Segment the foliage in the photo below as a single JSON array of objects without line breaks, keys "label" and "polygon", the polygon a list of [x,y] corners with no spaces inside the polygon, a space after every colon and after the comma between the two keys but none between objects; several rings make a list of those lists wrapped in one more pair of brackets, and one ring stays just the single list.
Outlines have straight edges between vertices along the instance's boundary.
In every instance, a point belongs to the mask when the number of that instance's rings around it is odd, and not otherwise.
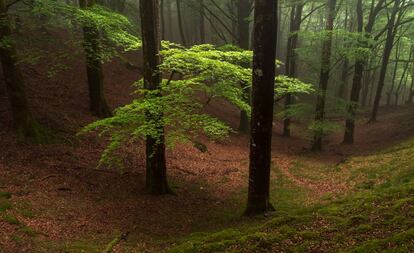
[{"label": "foliage", "polygon": [[[149,91],[144,89],[142,80],[136,83],[136,99],[130,104],[116,110],[113,117],[95,122],[85,127],[82,132],[98,131],[102,134],[108,134],[112,137],[110,143],[102,156],[100,164],[108,164],[115,163],[120,165],[121,161],[113,154],[126,142],[132,142],[145,139],[148,135],[158,140],[163,133],[159,132],[160,124],[167,129],[166,134],[167,145],[172,146],[178,142],[194,141],[201,132],[212,139],[221,139],[226,137],[231,130],[229,126],[215,118],[204,113],[202,108],[215,98],[223,98],[244,111],[250,112],[250,107],[244,97],[244,90],[251,85],[251,68],[252,52],[229,46],[223,47],[216,47],[212,45],[197,45],[188,49],[176,44],[163,41],[161,55],[163,59],[160,70],[169,79],[164,79],[159,90]],[[303,83],[298,80],[281,76],[276,81],[276,92],[280,97],[290,93],[312,92],[311,86]],[[207,102],[203,102],[200,97],[203,93],[208,96]],[[154,119],[148,119],[147,115],[159,115]]]}]

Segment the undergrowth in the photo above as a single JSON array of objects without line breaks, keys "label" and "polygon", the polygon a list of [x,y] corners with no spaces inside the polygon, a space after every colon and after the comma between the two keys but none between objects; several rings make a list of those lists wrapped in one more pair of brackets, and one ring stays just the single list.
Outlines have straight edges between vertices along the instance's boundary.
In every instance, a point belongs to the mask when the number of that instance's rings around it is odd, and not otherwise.
[{"label": "undergrowth", "polygon": [[[330,175],[335,172],[342,175],[341,180],[347,180],[350,188],[347,194],[327,203],[310,206],[306,206],[304,202],[308,193],[280,173],[276,173],[276,186],[273,190],[274,196],[272,200],[278,211],[264,224],[248,228],[224,230],[216,233],[195,234],[181,240],[169,252],[174,253],[197,252],[203,253],[218,252],[246,253],[261,252],[413,252],[414,245],[414,140],[371,156],[353,158],[332,170],[328,170]],[[297,163],[292,170],[297,173],[301,171]],[[322,173],[328,168],[317,168]],[[326,180],[325,176],[318,180]],[[307,178],[315,180],[318,178]]]}]

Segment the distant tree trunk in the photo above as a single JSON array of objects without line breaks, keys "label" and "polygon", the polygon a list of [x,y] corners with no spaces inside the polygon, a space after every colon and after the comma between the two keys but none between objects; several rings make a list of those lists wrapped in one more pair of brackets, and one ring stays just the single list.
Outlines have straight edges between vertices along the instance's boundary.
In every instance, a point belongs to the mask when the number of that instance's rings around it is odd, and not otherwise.
[{"label": "distant tree trunk", "polygon": [[[414,62],[412,65],[411,83],[409,91],[407,103],[411,104],[412,102],[413,104],[414,92]],[[414,50],[414,44],[411,49],[413,52]],[[414,61],[414,56],[413,59]]]},{"label": "distant tree trunk", "polygon": [[[354,77],[352,86],[350,98],[350,102],[348,106],[348,110],[345,128],[344,143],[350,144],[354,143],[355,120],[358,107],[360,92],[362,85],[363,74],[365,62],[365,58],[358,58],[355,63]],[[363,9],[362,0],[358,0],[357,6],[358,33],[362,34],[363,30]],[[366,47],[367,46],[364,40],[362,47]]]},{"label": "distant tree trunk", "polygon": [[[13,125],[19,137],[25,139],[29,139],[35,142],[42,143],[48,141],[48,136],[44,130],[33,117],[29,107],[24,88],[25,85],[22,73],[17,63],[17,55],[15,46],[11,43],[6,46],[0,46],[0,59],[6,87],[6,92],[9,101],[13,119]],[[12,35],[9,18],[8,18],[6,2],[5,0],[0,0],[0,41],[4,41],[4,39]]]},{"label": "distant tree trunk", "polygon": [[392,104],[391,103],[392,94],[394,90],[396,82],[396,78],[398,69],[398,63],[400,56],[400,52],[401,40],[400,43],[397,44],[395,52],[396,52],[395,59],[395,61],[393,73],[391,87],[387,93],[387,104],[388,106]]},{"label": "distant tree trunk", "polygon": [[374,122],[377,120],[377,116],[381,100],[383,88],[385,83],[385,79],[388,65],[390,57],[394,42],[396,31],[395,23],[398,12],[399,12],[401,0],[395,0],[393,9],[388,24],[387,34],[386,41],[384,48],[383,59],[381,67],[378,85],[377,90],[375,97],[373,108],[370,120],[370,122]]},{"label": "distant tree trunk", "polygon": [[[159,70],[160,58],[159,53],[161,44],[160,37],[159,0],[146,0],[140,2],[141,25],[144,62],[144,88],[151,91],[160,89],[162,78]],[[146,185],[149,192],[153,194],[166,194],[171,192],[167,182],[167,173],[165,151],[165,144],[164,127],[162,124],[162,113],[153,113],[147,112],[147,118],[156,124],[159,138],[155,138],[151,136],[147,136],[146,141]]]},{"label": "distant tree trunk", "polygon": [[[319,86],[319,92],[317,97],[315,119],[316,123],[323,124],[325,116],[325,106],[326,94],[329,80],[331,64],[332,42],[333,35],[332,33],[334,25],[336,2],[336,0],[327,0],[327,4],[326,6],[327,10],[326,25],[327,37],[324,39],[322,49],[321,70]],[[321,126],[314,130],[314,138],[312,146],[312,150],[317,151],[322,150],[323,127]]]},{"label": "distant tree trunk", "polygon": [[181,0],[176,0],[177,15],[178,21],[179,30],[181,38],[182,44],[185,46],[187,46],[187,42],[186,40],[184,28],[182,18]]},{"label": "distant tree trunk", "polygon": [[[100,54],[101,54],[101,50],[100,35],[98,30],[94,24],[90,23],[91,24],[85,24],[83,28],[84,38],[84,48],[86,56],[86,63],[89,92],[89,96],[90,110],[94,116],[101,117],[106,117],[111,116],[111,112],[107,104],[104,93],[104,78]],[[79,5],[80,3],[81,8],[90,8],[95,4],[95,0],[80,0]]]},{"label": "distant tree trunk", "polygon": [[[300,30],[302,19],[302,15],[304,4],[298,4],[293,6],[291,11],[291,15],[290,30],[288,40],[286,63],[286,75],[295,79],[296,75],[296,61],[298,56],[295,51],[298,46],[298,33]],[[287,137],[291,137],[291,120],[289,117],[285,117],[284,122],[283,135]],[[288,109],[294,102],[294,98],[292,94],[287,94],[285,101],[285,109]]]},{"label": "distant tree trunk", "polygon": [[404,67],[403,73],[400,79],[399,84],[395,92],[395,105],[398,105],[399,103],[399,95],[401,91],[401,90],[406,84],[408,78],[408,74],[407,72],[410,65],[410,61],[412,57],[413,53],[413,50],[410,50],[409,58]]},{"label": "distant tree trunk", "polygon": [[274,89],[276,48],[277,36],[276,32],[277,22],[277,1],[259,0],[255,0],[254,37],[253,49],[254,53],[253,62],[252,112],[251,129],[250,157],[249,174],[249,187],[247,208],[244,215],[255,215],[275,210],[269,201],[271,159],[271,150],[273,119]]},{"label": "distant tree trunk", "polygon": [[164,0],[160,0],[160,11],[161,27],[161,39],[163,40],[167,39],[165,37],[165,29],[166,31],[165,23],[164,6],[165,6],[164,4]]},{"label": "distant tree trunk", "polygon": [[[238,34],[238,38],[237,43],[240,48],[247,50],[249,49],[249,45],[250,31],[249,27],[250,23],[248,19],[250,15],[251,5],[250,0],[238,0],[237,5],[237,14]],[[242,110],[240,114],[239,132],[243,133],[247,133],[249,129],[249,119],[246,111]],[[250,94],[250,90],[246,87],[242,90],[244,90],[244,94],[245,100],[249,101]]]},{"label": "distant tree trunk", "polygon": [[168,30],[168,39],[172,41],[174,40],[173,22],[172,13],[172,1],[168,1],[166,2],[167,8],[167,17],[168,29],[165,30]]},{"label": "distant tree trunk", "polygon": [[[339,86],[337,93],[337,96],[342,99],[346,99],[346,93],[348,85],[348,80],[349,66],[350,62],[348,57],[345,57],[342,64],[342,68]],[[348,9],[347,9],[345,14],[344,27],[345,31],[349,31],[352,32],[352,20],[348,28],[348,20],[349,16],[348,13]],[[343,45],[346,47],[349,45]]]},{"label": "distant tree trunk", "polygon": [[201,44],[205,44],[206,43],[205,32],[205,15],[204,4],[204,0],[198,0],[200,1],[199,10],[199,26],[200,38],[200,42]]}]

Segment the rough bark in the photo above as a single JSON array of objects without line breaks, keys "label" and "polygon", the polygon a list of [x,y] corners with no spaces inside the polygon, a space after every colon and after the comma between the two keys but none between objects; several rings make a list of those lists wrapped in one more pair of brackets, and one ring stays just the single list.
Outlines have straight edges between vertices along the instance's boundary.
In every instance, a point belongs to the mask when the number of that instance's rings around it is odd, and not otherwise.
[{"label": "rough bark", "polygon": [[255,0],[254,37],[253,49],[254,53],[253,64],[252,110],[250,154],[249,175],[248,203],[245,215],[255,215],[275,210],[269,201],[271,157],[271,148],[273,117],[274,89],[275,68],[276,46],[277,36],[276,32],[277,18],[277,1],[259,0]]},{"label": "rough bark", "polygon": [[[144,62],[144,88],[151,91],[160,89],[162,77],[159,71],[160,58],[159,54],[161,43],[160,39],[159,0],[146,0],[140,2],[141,25]],[[147,136],[146,141],[146,184],[148,191],[152,194],[166,194],[171,192],[167,182],[167,173],[165,151],[165,144],[164,127],[162,124],[162,113],[151,113],[147,112],[147,120],[154,122],[157,126],[158,138]]]}]

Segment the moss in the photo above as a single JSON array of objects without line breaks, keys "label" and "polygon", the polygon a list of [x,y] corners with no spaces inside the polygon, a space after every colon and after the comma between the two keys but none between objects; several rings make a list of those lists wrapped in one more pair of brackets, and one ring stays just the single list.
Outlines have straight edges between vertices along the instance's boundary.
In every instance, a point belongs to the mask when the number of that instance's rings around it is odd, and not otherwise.
[{"label": "moss", "polygon": [[11,238],[13,241],[19,244],[24,242],[23,238],[17,235],[12,235]]},{"label": "moss", "polygon": [[12,206],[11,201],[10,203],[9,199],[4,198],[0,198],[0,213],[6,211],[6,210],[11,208]]},{"label": "moss", "polygon": [[371,231],[373,229],[372,225],[368,224],[362,224],[358,226],[354,229],[353,230],[357,233],[365,233]]},{"label": "moss", "polygon": [[0,192],[0,200],[2,198],[6,199],[10,199],[12,195],[10,194],[12,193],[1,191]]},{"label": "moss", "polygon": [[15,216],[8,214],[4,214],[2,217],[3,221],[4,221],[12,225],[20,225],[21,223]]},{"label": "moss", "polygon": [[24,226],[20,228],[19,231],[31,237],[36,237],[39,233],[31,228],[27,226]]},{"label": "moss", "polygon": [[400,199],[396,201],[395,202],[394,207],[392,207],[396,210],[400,210],[405,208],[404,207],[411,205],[412,207],[414,204],[414,198],[410,197],[411,198],[406,198]]}]

